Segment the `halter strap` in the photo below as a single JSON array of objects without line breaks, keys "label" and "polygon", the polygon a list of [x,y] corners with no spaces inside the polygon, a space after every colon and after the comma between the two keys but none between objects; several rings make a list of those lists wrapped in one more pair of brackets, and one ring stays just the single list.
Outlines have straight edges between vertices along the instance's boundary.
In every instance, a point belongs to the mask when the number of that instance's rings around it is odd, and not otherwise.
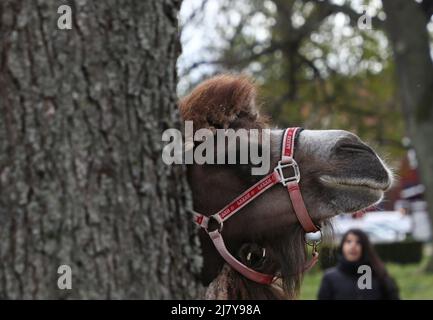
[{"label": "halter strap", "polygon": [[219,223],[221,224],[227,220],[237,212],[263,193],[271,187],[280,182],[280,178],[277,172],[273,170],[273,172],[269,174],[245,191],[222,209],[216,213],[208,217],[198,213],[195,213],[195,222],[203,228],[207,229],[209,220],[213,218]]},{"label": "halter strap", "polygon": [[320,231],[317,227],[313,222],[307,210],[299,187],[300,175],[299,167],[294,159],[294,150],[296,133],[301,128],[289,128],[285,130],[283,141],[282,152],[282,159],[279,163],[285,164],[289,166],[292,166],[298,179],[287,181],[286,185],[293,207],[295,213],[299,222],[303,228],[306,233],[315,232]]},{"label": "halter strap", "polygon": [[[271,275],[258,272],[246,266],[229,253],[225,245],[221,234],[224,222],[264,192],[276,184],[280,183],[287,188],[296,217],[306,233],[321,231],[313,222],[307,210],[300,191],[299,182],[301,177],[299,168],[297,163],[293,157],[294,153],[296,134],[300,128],[296,127],[286,129],[284,133],[282,144],[282,157],[272,172],[266,176],[249,188],[218,212],[208,217],[202,214],[195,212],[194,222],[206,230],[219,253],[230,266],[250,280],[263,284],[270,284],[276,279],[276,275]],[[313,258],[305,265],[304,270],[308,270],[315,265],[318,259],[318,253],[314,244],[313,249]],[[208,231],[209,224],[210,220],[215,220],[219,226],[216,230]],[[293,168],[293,175],[286,177],[282,170],[289,167]]]}]

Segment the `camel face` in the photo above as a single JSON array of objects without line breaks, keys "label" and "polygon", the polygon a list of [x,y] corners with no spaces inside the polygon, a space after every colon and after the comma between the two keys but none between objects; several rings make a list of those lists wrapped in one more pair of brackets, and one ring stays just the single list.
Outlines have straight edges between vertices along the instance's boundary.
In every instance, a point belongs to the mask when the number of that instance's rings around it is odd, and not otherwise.
[{"label": "camel face", "polygon": [[[355,135],[344,130],[302,130],[297,138],[294,157],[299,166],[301,174],[300,187],[308,211],[313,220],[317,224],[335,215],[354,212],[368,207],[380,201],[392,182],[392,174],[375,152]],[[251,176],[251,165],[194,165],[188,170],[194,197],[195,210],[209,214],[214,214],[262,177]],[[277,185],[268,190],[242,210],[242,214],[236,216],[224,227],[225,235],[234,239],[244,240],[250,238],[251,234],[268,234],[298,222],[293,210],[286,188],[281,185]],[[270,142],[270,173],[281,158],[281,147],[283,130],[272,130]]]},{"label": "camel face", "polygon": [[299,164],[304,182],[302,190],[306,203],[311,205],[310,213],[319,221],[341,213],[354,212],[368,207],[381,201],[385,192],[390,186],[392,182],[392,176],[391,172],[377,154],[354,134],[341,130],[304,130],[300,133],[297,151],[299,159]]},{"label": "camel face", "polygon": [[[309,215],[314,223],[318,225],[337,214],[357,211],[370,206],[380,201],[392,182],[391,172],[373,150],[352,133],[340,130],[302,130],[295,138],[294,157],[299,167],[301,177],[299,183],[300,190]],[[267,274],[280,274],[284,293],[292,297],[298,292],[307,256],[305,245],[305,232],[298,220],[292,205],[286,185],[278,184],[273,186],[249,203],[224,223],[224,227],[208,225],[208,229],[219,229],[228,249],[243,264],[259,272]],[[213,130],[223,129],[269,129],[269,120],[257,110],[255,85],[247,78],[242,76],[220,75],[205,81],[180,101],[179,109],[184,121],[193,121],[195,130],[203,128]],[[194,163],[187,166],[188,179],[193,195],[194,210],[205,216],[212,216],[264,177],[251,175],[253,164],[204,164]],[[202,281],[208,285],[222,270],[224,260],[216,250],[214,243],[202,228],[199,233],[201,241],[203,257]],[[233,291],[229,296],[235,299],[241,297],[253,299],[275,298],[278,294],[269,286],[253,283],[239,274],[233,273]],[[273,172],[281,157],[284,130],[272,130],[267,145],[257,145],[269,149],[269,172]],[[266,258],[259,249],[258,264],[247,258],[255,246],[266,249]]]},{"label": "camel face", "polygon": [[[308,212],[316,224],[340,213],[357,211],[372,205],[381,200],[384,192],[391,184],[391,173],[372,149],[365,144],[354,134],[340,130],[302,130],[296,140],[294,158],[298,162],[301,173],[300,187]],[[222,75],[203,82],[181,101],[180,110],[184,121],[193,121],[195,130],[203,128],[214,129],[263,129],[268,127],[267,119],[261,116],[256,106],[256,89],[250,80],[242,76]],[[193,164],[187,169],[193,193],[195,211],[210,215],[215,213],[260,179],[260,176],[251,176],[251,165],[201,165]],[[283,227],[298,223],[285,187],[275,186],[243,209],[241,214],[233,219],[224,229],[225,234],[240,239],[247,239],[254,235],[263,235],[270,231],[275,232]],[[283,130],[272,130],[270,141],[270,172],[281,158],[281,147]]]}]

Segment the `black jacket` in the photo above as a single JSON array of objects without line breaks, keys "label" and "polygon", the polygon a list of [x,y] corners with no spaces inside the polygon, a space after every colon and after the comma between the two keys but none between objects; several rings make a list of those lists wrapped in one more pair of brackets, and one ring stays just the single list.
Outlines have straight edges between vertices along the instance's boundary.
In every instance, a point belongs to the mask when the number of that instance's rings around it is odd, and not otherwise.
[{"label": "black jacket", "polygon": [[353,263],[340,259],[338,265],[325,271],[319,291],[318,296],[318,300],[392,300],[399,299],[398,290],[392,278],[386,277],[384,281],[379,281],[373,272],[371,289],[360,289],[358,286],[358,279],[363,275],[357,273],[358,268],[361,263]]}]

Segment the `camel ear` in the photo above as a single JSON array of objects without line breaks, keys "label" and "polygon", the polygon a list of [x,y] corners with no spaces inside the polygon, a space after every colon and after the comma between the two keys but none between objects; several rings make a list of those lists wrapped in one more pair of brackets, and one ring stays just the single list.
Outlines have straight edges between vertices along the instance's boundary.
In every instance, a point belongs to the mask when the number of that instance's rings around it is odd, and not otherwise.
[{"label": "camel ear", "polygon": [[241,128],[262,128],[266,126],[266,121],[260,117],[256,104],[256,87],[248,77],[237,75],[219,75],[203,82],[199,85],[188,95],[180,100],[180,109],[181,115],[184,121],[193,121],[194,130],[202,128],[216,129]]}]

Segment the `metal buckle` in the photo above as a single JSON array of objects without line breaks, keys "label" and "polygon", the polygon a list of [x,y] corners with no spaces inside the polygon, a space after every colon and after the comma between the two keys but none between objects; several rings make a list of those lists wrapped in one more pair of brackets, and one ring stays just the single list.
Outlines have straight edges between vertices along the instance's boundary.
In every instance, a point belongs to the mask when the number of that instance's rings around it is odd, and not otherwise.
[{"label": "metal buckle", "polygon": [[[292,158],[286,163],[282,163],[281,159],[277,165],[274,169],[274,171],[278,173],[280,177],[280,182],[284,185],[282,186],[287,186],[288,182],[290,182],[295,181],[299,183],[300,179],[300,172],[299,167],[296,161]],[[288,167],[292,167],[294,172],[294,175],[290,177],[285,177],[283,173],[283,169]]]},{"label": "metal buckle", "polygon": [[205,230],[207,233],[212,232],[208,230],[210,222],[213,220],[215,220],[218,224],[218,228],[215,230],[218,230],[219,233],[221,233],[223,229],[223,222],[218,215],[212,215],[208,217],[208,223],[205,229]]}]

